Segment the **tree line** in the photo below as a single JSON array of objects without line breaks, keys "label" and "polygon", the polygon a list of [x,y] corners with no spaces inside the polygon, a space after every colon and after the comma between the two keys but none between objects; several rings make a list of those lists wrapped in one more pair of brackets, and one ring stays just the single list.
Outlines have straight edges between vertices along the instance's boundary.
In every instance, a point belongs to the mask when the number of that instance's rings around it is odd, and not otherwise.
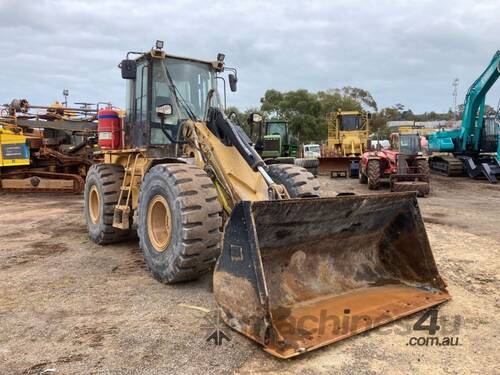
[{"label": "tree line", "polygon": [[[379,109],[375,100],[369,91],[356,87],[346,86],[339,89],[329,89],[325,91],[311,92],[305,89],[283,92],[273,89],[267,90],[261,99],[259,108],[252,108],[242,111],[235,107],[228,107],[227,113],[233,112],[248,134],[250,130],[247,123],[248,115],[253,112],[258,112],[268,119],[284,119],[288,120],[291,132],[296,137],[303,143],[311,142],[320,143],[326,142],[327,134],[326,114],[341,109],[346,111],[353,110],[364,110],[370,112],[372,116],[370,123],[371,133],[379,133],[380,138],[387,138],[390,132],[386,125],[388,121],[421,121],[452,120],[454,116],[452,109],[445,113],[427,112],[420,114],[416,114],[410,109],[399,103],[392,106]],[[461,111],[463,111],[463,105],[459,105],[457,113],[457,119],[461,119]],[[491,106],[486,106],[487,112],[495,111]]]}]

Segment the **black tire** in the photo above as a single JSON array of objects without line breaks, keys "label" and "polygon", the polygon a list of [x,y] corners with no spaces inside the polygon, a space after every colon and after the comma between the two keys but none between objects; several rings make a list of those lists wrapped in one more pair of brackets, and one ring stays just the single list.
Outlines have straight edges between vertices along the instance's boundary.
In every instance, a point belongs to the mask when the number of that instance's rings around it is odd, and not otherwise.
[{"label": "black tire", "polygon": [[368,182],[368,177],[363,172],[360,165],[360,167],[358,175],[359,183],[362,184],[367,184]]},{"label": "black tire", "polygon": [[319,172],[319,167],[313,167],[309,168],[304,168],[309,172],[315,177],[317,177],[317,176]]},{"label": "black tire", "polygon": [[264,159],[264,160],[267,165],[282,164],[293,164],[295,159],[296,158],[290,157],[278,157],[274,158]]},{"label": "black tire", "polygon": [[[222,236],[222,210],[216,190],[211,180],[203,170],[194,165],[180,164],[162,164],[152,167],[145,177],[140,189],[138,211],[138,228],[139,242],[145,261],[153,276],[161,282],[167,284],[196,279],[212,269],[220,252]],[[168,205],[170,214],[171,234],[164,249],[159,252],[152,243],[156,240],[150,236],[154,228],[148,228],[148,216],[154,209],[151,202],[162,198]]]},{"label": "black tire", "polygon": [[[123,241],[130,238],[133,232],[131,229],[127,230],[123,230],[113,227],[114,208],[118,201],[124,174],[124,170],[121,165],[107,164],[98,164],[90,167],[86,177],[84,192],[84,209],[86,222],[89,236],[94,243],[101,245],[115,243]],[[98,215],[95,215],[96,210],[92,211],[93,215],[91,217],[91,207],[90,198],[93,203],[97,195],[98,199]]]},{"label": "black tire", "polygon": [[319,167],[319,159],[315,158],[296,158],[294,162],[294,164],[300,167],[306,168],[307,169],[311,168],[315,168]]},{"label": "black tire", "polygon": [[418,169],[418,173],[423,175],[423,178],[422,176],[421,181],[428,182],[430,181],[430,169],[429,165],[428,160],[424,159],[419,159],[416,161]]},{"label": "black tire", "polygon": [[380,179],[381,175],[380,166],[380,161],[375,159],[373,159],[368,161],[367,168],[367,176],[368,188],[371,190],[378,190],[380,186]]},{"label": "black tire", "polygon": [[297,198],[320,197],[320,185],[313,175],[305,169],[294,165],[284,164],[269,165],[269,174],[276,183],[284,185],[291,198]]},{"label": "black tire", "polygon": [[400,192],[415,191],[417,192],[417,196],[421,197],[425,197],[429,195],[430,191],[430,185],[428,182],[420,181],[395,181],[391,187],[391,191],[396,192]]}]

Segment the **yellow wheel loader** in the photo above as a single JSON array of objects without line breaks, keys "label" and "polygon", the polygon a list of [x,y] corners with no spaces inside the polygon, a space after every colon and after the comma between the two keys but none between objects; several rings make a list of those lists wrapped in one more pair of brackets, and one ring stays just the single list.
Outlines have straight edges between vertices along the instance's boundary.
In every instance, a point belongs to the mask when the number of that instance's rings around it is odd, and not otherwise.
[{"label": "yellow wheel loader", "polygon": [[355,178],[359,176],[359,162],[363,153],[368,149],[369,131],[369,121],[372,115],[364,111],[343,111],[339,108],[337,111],[328,113],[326,118],[328,130],[328,136],[327,145],[323,146],[319,160],[319,166],[320,174],[328,174],[332,177],[348,177]]},{"label": "yellow wheel loader", "polygon": [[267,352],[281,358],[287,358],[339,340],[438,304],[450,298],[436,267],[415,195],[411,193],[371,196],[346,196],[320,199],[319,183],[305,169],[292,165],[266,165],[252,147],[244,132],[225,116],[217,89],[217,79],[227,70],[234,72],[228,76],[231,91],[236,91],[236,70],[224,66],[224,55],[219,54],[216,61],[204,61],[167,55],[158,41],[156,47],[134,59],[127,58],[121,62],[122,77],[127,80],[127,112],[123,132],[126,148],[101,152],[104,162],[91,168],[87,176],[85,190],[85,214],[90,236],[97,244],[104,244],[125,240],[136,228],[146,264],[156,279],[167,284],[195,279],[213,269],[214,299],[223,319],[229,326],[261,344]]}]

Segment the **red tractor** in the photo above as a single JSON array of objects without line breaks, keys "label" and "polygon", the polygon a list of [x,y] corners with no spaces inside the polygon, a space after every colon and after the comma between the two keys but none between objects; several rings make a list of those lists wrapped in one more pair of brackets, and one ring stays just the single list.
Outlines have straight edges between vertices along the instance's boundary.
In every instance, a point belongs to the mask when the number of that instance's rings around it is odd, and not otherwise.
[{"label": "red tractor", "polygon": [[421,137],[417,134],[408,134],[392,133],[390,137],[391,150],[378,150],[365,152],[362,156],[359,177],[360,184],[368,184],[369,190],[377,190],[380,185],[381,179],[389,178],[391,191],[417,191],[419,196],[424,196],[428,195],[430,190],[429,179],[430,170],[427,158],[423,155],[421,145]]}]

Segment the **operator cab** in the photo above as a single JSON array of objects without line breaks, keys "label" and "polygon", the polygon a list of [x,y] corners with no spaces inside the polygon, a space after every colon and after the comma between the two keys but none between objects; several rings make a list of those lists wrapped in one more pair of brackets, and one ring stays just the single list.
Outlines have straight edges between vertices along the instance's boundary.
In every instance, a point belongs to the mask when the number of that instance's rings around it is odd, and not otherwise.
[{"label": "operator cab", "polygon": [[286,121],[267,121],[266,124],[265,135],[277,135],[283,138],[287,138],[288,133],[287,130],[288,126]]},{"label": "operator cab", "polygon": [[342,131],[353,131],[360,130],[362,129],[362,125],[361,116],[358,114],[343,114],[339,115],[339,130]]},{"label": "operator cab", "polygon": [[[127,136],[126,145],[134,148],[149,147],[156,147],[166,149],[172,152],[176,149],[175,144],[181,142],[180,129],[183,122],[190,119],[196,121],[205,121],[209,107],[222,108],[223,104],[218,93],[217,84],[218,75],[224,71],[224,54],[218,54],[216,61],[206,61],[169,55],[162,50],[163,42],[158,41],[155,48],[146,53],[129,52],[126,59],[120,65],[122,72],[122,77],[127,80],[127,87],[125,129]],[[232,91],[236,90],[236,75],[230,74],[229,81]],[[138,58],[134,60],[127,58],[131,54],[139,54]],[[233,68],[226,68],[235,72]]]},{"label": "operator cab", "polygon": [[395,133],[391,135],[391,149],[399,152],[402,154],[410,155],[414,155],[422,152],[421,139],[418,134],[399,134]]}]

